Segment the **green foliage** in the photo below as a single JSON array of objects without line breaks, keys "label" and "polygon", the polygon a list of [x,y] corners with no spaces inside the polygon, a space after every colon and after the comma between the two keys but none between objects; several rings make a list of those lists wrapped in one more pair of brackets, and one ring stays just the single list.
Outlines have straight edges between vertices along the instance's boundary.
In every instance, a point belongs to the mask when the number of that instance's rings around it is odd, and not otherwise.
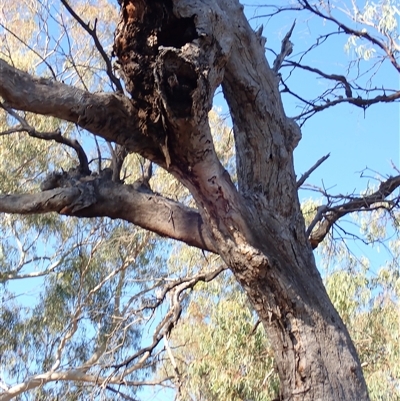
[{"label": "green foliage", "polygon": [[[368,34],[373,36],[386,46],[388,50],[398,52],[399,47],[398,24],[398,20],[400,16],[400,2],[397,0],[381,0],[377,2],[371,1],[366,1],[363,9],[357,8],[355,1],[353,4],[353,10],[349,14],[352,20],[357,24],[361,24],[362,28],[356,27],[364,34]],[[350,35],[345,46],[345,51],[350,52],[353,48],[359,58],[367,61],[377,56],[377,49],[370,43],[363,42],[362,38],[358,35]]]},{"label": "green foliage", "polygon": [[360,229],[366,238],[378,251],[385,244],[384,240],[389,236],[396,239],[388,241],[387,248],[388,261],[382,266],[375,266],[365,257],[357,257],[348,251],[334,256],[330,262],[330,270],[325,279],[328,292],[333,303],[339,312],[348,328],[358,351],[372,400],[377,401],[387,401],[400,400],[400,299],[399,238],[398,226],[399,216],[392,215],[391,220],[381,210],[371,213],[363,213],[356,219],[360,224]]},{"label": "green foliage", "polygon": [[[270,348],[263,329],[261,325],[257,324],[244,294],[234,285],[226,286],[229,281],[229,275],[213,283],[212,287],[219,287],[219,296],[210,294],[207,288],[195,289],[188,306],[185,317],[174,331],[171,344],[174,348],[175,357],[182,372],[183,391],[181,396],[183,400],[215,400],[228,399],[233,401],[250,399],[260,401],[271,400],[278,389],[278,383],[273,364],[272,352]],[[230,291],[223,291],[223,287],[228,287]]]}]

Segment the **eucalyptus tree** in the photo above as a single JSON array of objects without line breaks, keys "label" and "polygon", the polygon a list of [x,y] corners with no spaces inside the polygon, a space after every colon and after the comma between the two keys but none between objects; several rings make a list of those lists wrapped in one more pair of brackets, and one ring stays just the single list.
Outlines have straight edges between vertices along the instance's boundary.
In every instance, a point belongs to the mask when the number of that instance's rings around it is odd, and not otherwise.
[{"label": "eucalyptus tree", "polygon": [[[234,401],[249,399],[267,401],[275,399],[279,383],[274,366],[272,350],[264,329],[249,306],[244,294],[229,276],[221,275],[208,285],[197,285],[191,294],[186,311],[171,334],[169,341],[172,356],[158,365],[158,378],[173,376],[179,378],[173,382],[182,400],[210,400],[228,399]],[[355,254],[345,241],[339,242],[331,236],[318,247],[317,253],[321,260],[320,269],[329,297],[346,325],[360,357],[371,400],[390,401],[400,399],[400,389],[398,385],[400,378],[400,344],[398,340],[400,280],[399,257],[398,215],[388,220],[382,210],[362,213],[351,223],[360,225],[364,240],[368,238],[368,245],[363,249],[375,247],[375,251],[386,254],[387,260],[380,257],[376,261],[376,254],[369,252],[371,260],[364,256]],[[318,204],[314,202],[307,202],[302,208],[308,224]],[[180,259],[181,269],[189,262],[187,256]],[[190,259],[195,259],[192,251]]]},{"label": "eucalyptus tree", "polygon": [[[305,68],[301,61],[293,62],[286,59],[292,52],[292,27],[282,41],[281,50],[269,64],[265,55],[265,40],[261,29],[254,31],[245,17],[242,4],[235,0],[200,1],[194,0],[122,0],[111,51],[114,65],[101,41],[104,20],[112,15],[112,9],[61,0],[68,15],[92,38],[93,48],[86,54],[87,44],[69,32],[63,14],[57,7],[49,6],[46,21],[39,12],[30,21],[24,9],[14,9],[20,20],[40,26],[40,52],[26,40],[20,38],[37,57],[36,67],[16,67],[6,42],[0,62],[2,109],[9,115],[3,121],[10,126],[2,133],[26,132],[37,139],[55,141],[71,149],[76,155],[68,170],[55,170],[42,179],[33,175],[31,183],[40,183],[40,190],[22,193],[16,188],[0,196],[0,212],[32,215],[55,212],[61,215],[82,218],[106,217],[120,219],[162,236],[177,240],[220,256],[224,263],[219,268],[169,283],[152,301],[151,307],[159,306],[169,293],[170,309],[157,327],[151,344],[126,357],[117,355],[118,340],[111,352],[113,360],[98,372],[90,373],[91,362],[106,358],[103,340],[93,354],[84,356],[78,368],[63,372],[59,352],[45,373],[5,390],[0,399],[7,400],[46,381],[74,379],[95,383],[100,380],[103,386],[128,382],[125,373],[135,373],[156,349],[163,338],[168,352],[168,335],[181,316],[183,293],[200,281],[210,281],[227,267],[231,270],[265,328],[272,348],[280,382],[279,400],[369,400],[360,361],[347,329],[328,296],[315,262],[313,252],[341,217],[358,210],[393,209],[399,200],[392,195],[400,185],[400,176],[391,177],[381,182],[377,190],[367,195],[343,197],[339,203],[326,193],[329,203],[318,208],[310,224],[306,226],[298,197],[298,189],[323,160],[318,162],[297,181],[292,154],[301,139],[301,130],[295,119],[285,116],[280,89],[293,93],[279,72],[283,66]],[[308,12],[332,24],[334,32],[351,37],[360,57],[369,58],[373,49],[398,72],[399,43],[396,34],[397,2],[383,1],[364,12],[353,1],[348,24],[337,19],[336,3],[299,0],[293,5],[275,7],[273,13],[291,10]],[[341,75],[327,73],[313,68],[313,72],[334,83],[329,93],[333,100],[326,101],[326,93],[307,103],[304,112],[296,118],[300,122],[311,115],[340,103],[348,103],[364,108],[379,102],[392,102],[400,99],[400,92],[378,86],[371,90]],[[216,151],[209,118],[215,92],[221,85],[232,119],[236,164],[236,180],[232,177]],[[126,154],[135,154],[165,170],[186,188],[193,200],[191,204],[168,198],[151,187],[152,168],[146,161],[137,180],[122,175]],[[110,143],[108,164],[101,163],[101,148],[97,157],[98,172],[92,172],[91,162],[80,143],[68,135],[68,127],[76,127]],[[81,68],[100,58],[109,81],[107,90],[99,91],[96,86],[104,80],[94,69]],[[61,350],[80,317],[81,309],[77,303],[70,327],[59,344]],[[38,115],[50,116],[59,129],[36,127]],[[6,26],[11,8],[5,11],[5,37],[14,40],[19,34]],[[123,316],[119,307],[107,327],[114,334],[114,326]],[[56,40],[50,29],[57,22],[61,36]],[[148,307],[146,299],[134,316]],[[70,46],[70,53],[66,57],[61,46]],[[31,173],[28,168],[23,170],[22,181]],[[88,23],[85,16],[92,11],[93,21]],[[63,63],[63,74],[58,74],[59,60]],[[360,48],[357,41],[364,41],[369,47]],[[94,287],[89,287],[86,296],[92,296]],[[115,304],[121,299],[114,290]]]}]

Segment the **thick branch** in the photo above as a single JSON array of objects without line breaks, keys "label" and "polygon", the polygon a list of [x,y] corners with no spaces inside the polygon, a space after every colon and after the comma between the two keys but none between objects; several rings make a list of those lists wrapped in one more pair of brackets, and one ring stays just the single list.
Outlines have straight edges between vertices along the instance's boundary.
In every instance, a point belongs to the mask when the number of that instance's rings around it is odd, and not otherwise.
[{"label": "thick branch", "polygon": [[123,185],[101,179],[78,183],[76,187],[58,188],[34,194],[24,194],[0,195],[0,212],[26,214],[56,212],[67,215],[82,217],[98,217],[103,216],[115,219],[119,218],[125,220],[163,236],[178,240],[207,251],[216,252],[213,242],[206,230],[200,214],[195,210],[141,188],[135,189],[131,186]]},{"label": "thick branch", "polygon": [[[128,151],[138,153],[162,166],[166,163],[158,144],[152,140],[152,135],[145,135],[139,123],[138,111],[124,95],[118,94],[98,93],[94,94],[50,79],[37,78],[13,67],[0,58],[0,95],[4,99],[6,107],[51,116],[75,123],[94,134],[102,137],[108,141],[115,142],[125,146]],[[151,133],[152,127],[149,123],[146,134]],[[157,137],[156,131],[153,137]]]},{"label": "thick branch", "polygon": [[[314,227],[319,221],[319,224],[311,233],[309,240],[313,248],[316,248],[323,240],[335,222],[340,218],[350,213],[365,210],[375,210],[375,208],[371,209],[371,206],[378,203],[385,202],[393,203],[390,201],[386,201],[386,198],[393,193],[396,189],[400,187],[400,176],[392,177],[381,183],[377,191],[367,196],[354,198],[344,204],[330,208],[326,207],[318,209],[321,213],[317,214],[318,218],[313,220]],[[311,231],[309,228],[307,232]]]},{"label": "thick branch", "polygon": [[[266,209],[265,204],[272,210],[280,210],[286,215],[294,213],[297,206],[293,200],[296,187],[292,157],[293,150],[297,145],[301,137],[300,128],[291,120],[286,118],[278,88],[279,79],[277,73],[269,66],[265,56],[265,50],[264,45],[254,33],[245,19],[241,10],[235,10],[229,13],[236,19],[231,21],[232,25],[240,27],[235,34],[235,39],[231,54],[226,67],[222,88],[230,110],[233,122],[233,130],[235,137],[236,156],[239,190],[244,196],[257,193],[257,198],[260,202],[260,209]],[[294,26],[292,27],[282,42],[282,52],[275,62],[275,70],[279,69],[281,62],[290,52],[291,47],[289,39]]]}]

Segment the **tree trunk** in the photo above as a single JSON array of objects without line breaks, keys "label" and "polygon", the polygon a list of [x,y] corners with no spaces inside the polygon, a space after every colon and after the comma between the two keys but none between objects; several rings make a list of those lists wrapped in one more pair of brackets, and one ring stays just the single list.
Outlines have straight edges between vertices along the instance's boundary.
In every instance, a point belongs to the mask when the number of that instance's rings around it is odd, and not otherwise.
[{"label": "tree trunk", "polygon": [[[278,78],[266,61],[262,39],[253,32],[243,14],[243,7],[235,0],[190,1],[186,0],[162,1],[126,0],[122,3],[121,20],[117,30],[114,49],[127,90],[131,93],[133,106],[138,109],[145,135],[151,136],[165,157],[164,167],[189,188],[197,204],[210,236],[214,239],[216,248],[246,292],[270,338],[281,383],[280,400],[368,400],[366,386],[355,348],[344,325],[327,296],[308,241],[297,195],[296,178],[293,165],[293,151],[300,138],[300,131],[297,125],[285,116],[278,88]],[[221,84],[233,119],[237,160],[238,190],[216,156],[207,116],[216,87]]]},{"label": "tree trunk", "polygon": [[[278,87],[279,79],[265,58],[264,39],[252,31],[237,0],[121,0],[121,18],[115,34],[114,54],[130,100],[122,94],[93,94],[45,79],[35,79],[0,60],[0,94],[9,107],[56,117],[73,122],[97,135],[120,144],[165,168],[189,189],[198,206],[198,211],[184,207],[153,193],[116,183],[104,183],[101,178],[79,182],[79,189],[52,187],[39,196],[0,196],[0,210],[8,212],[35,213],[52,210],[78,216],[108,215],[114,218],[123,218],[145,228],[219,254],[239,281],[263,323],[272,345],[281,383],[280,400],[359,401],[369,400],[359,360],[348,332],[329,299],[316,266],[299,204],[292,153],[302,135],[296,123],[285,116]],[[216,88],[221,84],[232,116],[237,160],[237,187],[233,182],[216,155],[209,126],[208,115]],[[89,196],[84,192],[89,185]]]}]

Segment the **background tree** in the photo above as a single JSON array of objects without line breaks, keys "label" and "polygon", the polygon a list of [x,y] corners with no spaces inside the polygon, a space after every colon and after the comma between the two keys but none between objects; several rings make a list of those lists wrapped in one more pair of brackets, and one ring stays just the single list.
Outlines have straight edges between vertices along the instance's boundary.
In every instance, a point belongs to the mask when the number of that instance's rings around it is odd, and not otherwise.
[{"label": "background tree", "polygon": [[[67,11],[44,3],[28,3],[22,10],[11,3],[4,13],[5,40],[0,61],[3,135],[18,159],[7,158],[4,167],[0,210],[7,213],[33,214],[26,219],[6,217],[3,244],[4,265],[3,282],[28,276],[46,276],[39,310],[22,312],[13,302],[13,292],[6,292],[7,307],[4,320],[13,333],[3,347],[8,372],[21,383],[10,387],[5,384],[1,400],[10,399],[35,387],[41,398],[68,393],[72,397],[94,396],[132,398],[137,385],[155,384],[144,379],[159,361],[169,358],[178,394],[184,398],[184,384],[170,345],[170,334],[184,310],[194,310],[196,303],[186,303],[185,293],[201,281],[211,281],[229,266],[268,334],[280,381],[280,399],[368,399],[360,362],[346,328],[330,302],[317,269],[311,249],[318,246],[341,216],[361,210],[387,210],[393,214],[398,200],[393,194],[400,183],[399,175],[382,181],[377,189],[361,196],[334,197],[324,189],[319,190],[328,200],[317,208],[306,227],[296,192],[321,161],[296,182],[293,165],[293,151],[301,137],[298,125],[283,112],[279,88],[305,102],[306,108],[297,118],[301,123],[309,116],[338,103],[350,103],[363,108],[378,102],[393,102],[400,96],[396,90],[362,86],[344,75],[328,74],[302,64],[303,56],[294,62],[287,59],[292,51],[290,28],[270,69],[265,59],[262,31],[252,31],[237,1],[198,2],[178,1],[168,2],[123,1],[113,47],[118,80],[106,51],[116,19],[114,7],[106,3],[100,6],[62,1]],[[331,3],[298,1],[295,7],[275,8],[273,12],[304,10],[333,24],[336,33],[350,35],[349,48],[355,47],[358,58],[370,58],[376,48],[383,62],[389,62],[397,70],[398,45],[392,16],[399,12],[395,2],[383,2],[359,11],[354,3],[349,24],[340,23]],[[94,220],[75,220],[35,215],[52,211],[80,218],[109,216],[219,255],[224,260],[178,272],[160,268],[165,252],[156,257],[158,244],[148,232],[136,231],[134,236],[126,224]],[[279,70],[286,67],[309,70],[333,82],[335,86],[311,101],[299,97]],[[209,115],[214,94],[220,83],[232,117],[234,138],[224,153],[216,149],[217,142]],[[141,325],[168,300],[169,310],[156,324],[151,344],[140,343]],[[244,382],[236,381],[232,386],[211,388],[209,398],[222,393],[234,397],[254,396]],[[271,356],[268,352],[257,363],[265,370],[259,377],[269,378]],[[178,181],[165,189],[165,173],[143,159],[156,163]],[[18,349],[14,333],[25,333],[28,326],[30,334]],[[38,346],[42,348],[33,364],[23,363]],[[253,349],[260,351],[264,346],[257,328]],[[34,232],[47,244],[45,249],[35,249]],[[228,157],[235,145],[237,178]],[[353,22],[379,28],[371,32],[353,26]],[[43,342],[42,320],[51,319]],[[38,260],[41,270],[24,274]],[[43,139],[63,145],[64,157],[59,157],[59,148]],[[158,375],[158,383],[168,382],[172,377]],[[363,307],[347,306],[349,315]],[[25,142],[22,131],[37,139]],[[81,36],[84,32],[92,38],[94,46]],[[83,149],[92,147],[95,151],[89,157]],[[254,335],[247,325],[242,335]],[[59,382],[50,388],[42,385],[51,381]],[[330,33],[316,42],[320,43],[334,35]],[[35,78],[21,69],[45,78]],[[273,389],[275,385],[272,380],[265,383]],[[239,366],[243,375],[248,365]],[[43,171],[53,169],[44,179]],[[132,283],[137,292],[130,294]],[[158,346],[164,340],[163,352]]]}]

